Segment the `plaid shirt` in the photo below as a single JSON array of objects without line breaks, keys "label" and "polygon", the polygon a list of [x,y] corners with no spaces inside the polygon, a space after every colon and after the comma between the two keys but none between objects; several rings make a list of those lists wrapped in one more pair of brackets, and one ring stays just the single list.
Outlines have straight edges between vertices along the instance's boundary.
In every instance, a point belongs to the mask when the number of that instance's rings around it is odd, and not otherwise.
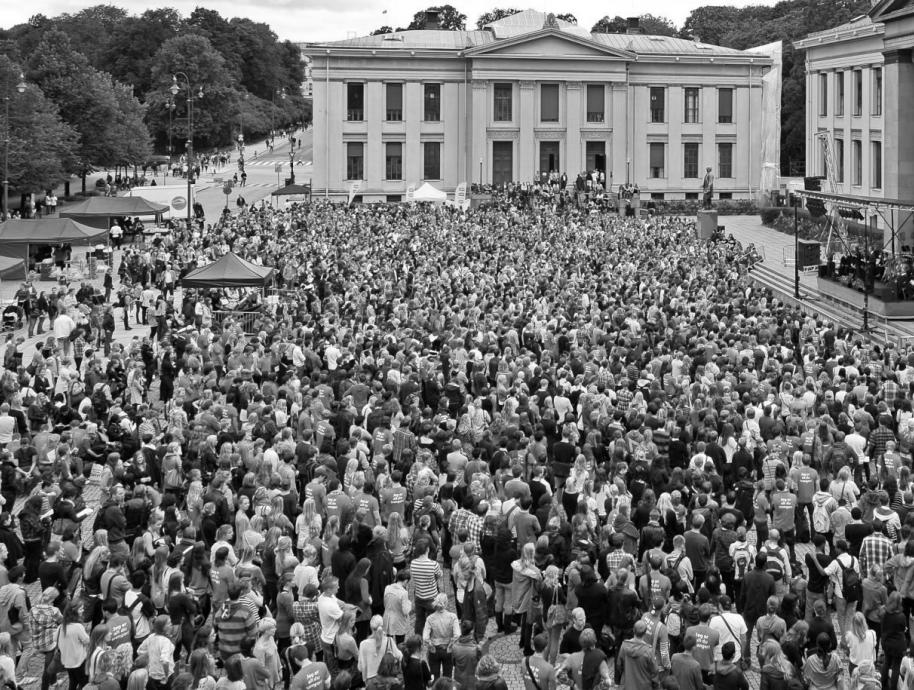
[{"label": "plaid shirt", "polygon": [[631,560],[630,554],[623,549],[618,549],[608,552],[606,559],[609,572],[614,572],[620,568],[627,560]]},{"label": "plaid shirt", "polygon": [[894,402],[903,400],[904,396],[900,386],[894,381],[888,380],[883,383],[883,397],[890,409],[894,409]]},{"label": "plaid shirt", "polygon": [[875,565],[881,569],[884,565],[894,554],[893,542],[881,533],[877,532],[864,538],[861,548],[860,557],[861,573],[869,573],[870,568]]},{"label": "plaid shirt", "polygon": [[57,645],[57,631],[62,619],[59,609],[52,605],[42,604],[37,604],[30,610],[28,621],[33,645],[37,651],[46,652],[54,650]]},{"label": "plaid shirt", "polygon": [[621,387],[616,393],[617,400],[616,401],[616,407],[620,412],[625,413],[628,409],[633,397],[633,393],[626,387]]},{"label": "plaid shirt", "polygon": [[893,432],[887,427],[880,426],[871,432],[869,439],[869,446],[872,458],[881,458],[885,454],[887,442],[896,440]]},{"label": "plaid shirt", "polygon": [[320,647],[320,635],[321,629],[317,601],[304,599],[293,603],[293,613],[294,621],[303,624],[305,631],[304,636],[304,640],[312,650]]}]

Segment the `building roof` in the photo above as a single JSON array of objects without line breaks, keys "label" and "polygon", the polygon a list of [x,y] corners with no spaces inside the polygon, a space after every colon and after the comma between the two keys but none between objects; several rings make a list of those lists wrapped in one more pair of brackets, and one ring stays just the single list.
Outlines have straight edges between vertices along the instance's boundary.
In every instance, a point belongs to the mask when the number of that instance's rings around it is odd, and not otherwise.
[{"label": "building roof", "polygon": [[836,42],[844,41],[859,37],[884,33],[884,24],[872,20],[870,16],[864,15],[846,23],[829,29],[811,33],[804,38],[794,42],[794,48],[803,49],[819,45],[825,45]]},{"label": "building roof", "polygon": [[547,28],[598,44],[609,49],[628,52],[638,55],[661,55],[722,57],[744,55],[744,51],[678,38],[640,34],[621,34],[591,33],[581,27],[536,10],[528,9],[486,24],[484,30],[465,31],[433,30],[400,31],[389,34],[359,37],[338,41],[309,45],[311,49],[320,48],[443,50],[466,50],[542,31]]}]

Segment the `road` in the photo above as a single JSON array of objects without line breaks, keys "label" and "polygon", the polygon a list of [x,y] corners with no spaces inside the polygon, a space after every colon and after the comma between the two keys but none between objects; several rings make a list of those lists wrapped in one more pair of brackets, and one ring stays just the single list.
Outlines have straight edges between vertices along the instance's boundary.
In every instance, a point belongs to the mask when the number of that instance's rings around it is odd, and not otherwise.
[{"label": "road", "polygon": [[[245,187],[236,186],[228,196],[228,205],[233,212],[237,210],[237,198],[241,194],[250,206],[264,199],[269,203],[271,193],[284,184],[285,179],[289,177],[289,157],[290,145],[288,140],[277,137],[273,151],[269,153],[263,142],[248,146],[245,152],[247,179]],[[223,191],[222,183],[216,180],[229,179],[237,170],[237,158],[225,169],[214,173],[201,175],[202,180],[213,180],[208,184],[203,182],[196,192],[196,199],[203,204],[207,220],[211,222],[219,216],[226,204],[226,196]],[[300,147],[296,145],[295,156],[295,178],[297,184],[310,182],[313,170],[313,129],[305,132],[299,130],[296,134],[296,139],[301,141]],[[276,171],[277,166],[281,166],[279,172]]]}]

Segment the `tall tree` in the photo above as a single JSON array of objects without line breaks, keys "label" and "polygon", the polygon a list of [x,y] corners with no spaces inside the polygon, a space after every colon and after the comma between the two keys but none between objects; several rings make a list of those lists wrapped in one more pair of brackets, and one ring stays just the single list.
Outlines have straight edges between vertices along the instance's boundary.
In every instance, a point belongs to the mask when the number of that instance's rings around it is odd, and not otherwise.
[{"label": "tall tree", "polygon": [[122,111],[111,77],[92,68],[85,56],[73,49],[68,35],[55,29],[45,33],[28,64],[28,75],[59,108],[62,118],[79,133],[79,142],[76,172],[82,175],[85,186],[85,175],[95,166],[113,166],[127,161],[131,144],[122,135],[131,128],[123,129],[120,123],[131,115]]},{"label": "tall tree", "polygon": [[494,9],[483,14],[478,19],[476,24],[477,30],[482,30],[488,24],[503,18],[509,16],[519,13],[522,10],[515,8],[494,8]]},{"label": "tall tree", "polygon": [[140,97],[144,96],[152,86],[150,78],[149,61],[162,44],[179,34],[183,27],[183,20],[176,10],[168,8],[146,10],[140,17],[126,17],[113,28],[108,43],[101,68],[109,72],[117,79],[135,87],[135,91]]},{"label": "tall tree", "polygon": [[561,14],[557,14],[556,17],[557,19],[571,23],[577,25],[578,21],[574,14],[568,13],[563,13]]},{"label": "tall tree", "polygon": [[438,13],[438,28],[444,30],[463,31],[466,27],[466,15],[461,13],[449,3],[445,5],[429,7],[424,10],[415,13],[412,21],[407,28],[407,30],[418,30],[427,28],[427,13],[433,11]]},{"label": "tall tree", "polygon": [[[239,96],[235,81],[222,56],[204,36],[193,34],[187,34],[171,39],[161,46],[151,61],[151,76],[153,87],[147,96],[148,111],[147,120],[154,133],[160,134],[168,130],[168,112],[164,105],[171,97],[172,75],[178,76],[179,93],[175,99],[176,105],[173,115],[174,141],[186,140],[188,132],[187,101],[187,83],[179,73],[186,74],[190,82],[193,112],[193,136],[195,148],[224,145],[231,142],[234,129],[233,120],[238,111],[236,103]],[[201,87],[204,95],[199,97]]]},{"label": "tall tree", "polygon": [[117,25],[127,17],[127,11],[120,6],[100,4],[85,9],[75,14],[64,14],[54,19],[54,26],[68,35],[71,41],[88,60],[91,65],[103,70],[104,56],[107,51],[109,38]]},{"label": "tall tree", "polygon": [[[10,92],[8,132],[9,144],[9,177],[11,194],[35,192],[54,186],[69,177],[69,172],[75,168],[78,133],[62,120],[56,105],[46,97],[36,85],[28,82],[23,93]],[[0,84],[13,85],[18,83],[22,67],[5,56],[0,56]]]},{"label": "tall tree", "polygon": [[369,34],[373,36],[377,35],[381,35],[393,33],[393,29],[391,26],[385,25],[373,31]]}]

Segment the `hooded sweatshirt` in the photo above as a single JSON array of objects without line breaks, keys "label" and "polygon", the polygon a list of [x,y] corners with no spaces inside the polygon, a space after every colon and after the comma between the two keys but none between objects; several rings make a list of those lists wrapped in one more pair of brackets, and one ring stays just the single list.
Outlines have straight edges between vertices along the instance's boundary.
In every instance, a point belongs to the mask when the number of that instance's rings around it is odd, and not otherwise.
[{"label": "hooded sweatshirt", "polygon": [[897,554],[888,560],[885,565],[885,572],[887,577],[891,577],[897,590],[905,598],[914,598],[914,557]]},{"label": "hooded sweatshirt", "polygon": [[657,670],[654,659],[654,654],[650,644],[643,639],[634,638],[623,641],[619,652],[624,674],[621,686],[625,688],[650,688],[657,676]]},{"label": "hooded sweatshirt", "polygon": [[233,654],[241,652],[241,643],[245,638],[256,638],[258,622],[257,617],[242,601],[228,601],[222,612],[215,617],[215,624],[219,640],[219,651],[224,659]]}]

